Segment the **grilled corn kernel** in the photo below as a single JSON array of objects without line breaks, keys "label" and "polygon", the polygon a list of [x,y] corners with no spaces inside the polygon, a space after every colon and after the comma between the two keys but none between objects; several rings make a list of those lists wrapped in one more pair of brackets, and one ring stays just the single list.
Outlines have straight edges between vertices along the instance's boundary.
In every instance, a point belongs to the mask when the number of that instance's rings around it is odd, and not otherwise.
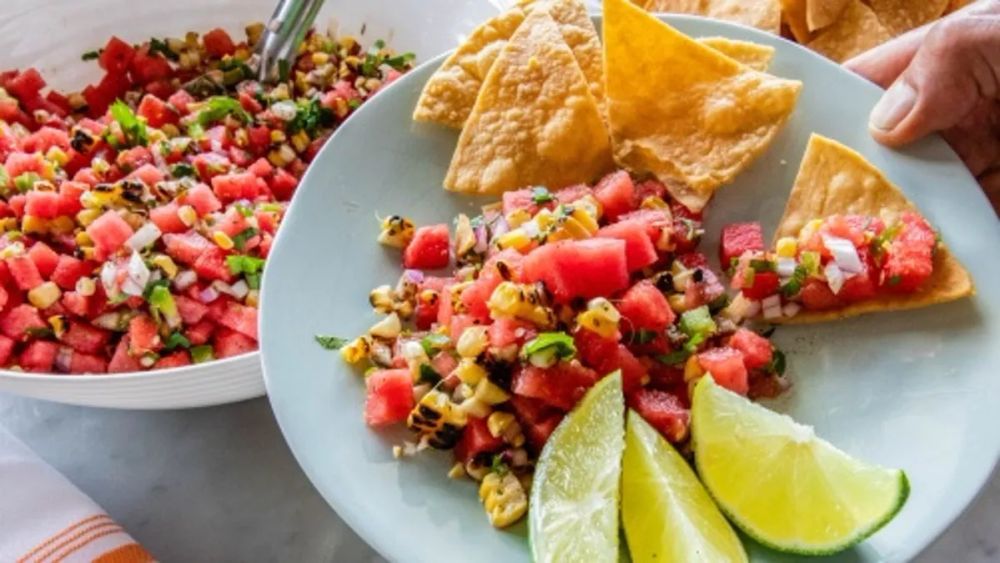
[{"label": "grilled corn kernel", "polygon": [[372,326],[369,330],[369,334],[378,338],[391,339],[396,338],[400,334],[402,327],[400,320],[397,314],[393,312]]},{"label": "grilled corn kernel", "polygon": [[102,212],[100,209],[85,209],[77,213],[76,219],[79,224],[85,227],[90,225],[96,219],[101,216]]},{"label": "grilled corn kernel", "polygon": [[47,319],[49,325],[52,329],[53,333],[56,338],[61,338],[65,332],[68,324],[67,317],[64,315],[53,315]]},{"label": "grilled corn kernel", "polygon": [[398,215],[392,215],[381,220],[380,231],[377,239],[379,243],[396,248],[405,248],[412,239],[415,231],[415,226],[409,219]]},{"label": "grilled corn kernel", "polygon": [[575,204],[571,216],[591,237],[595,234],[599,228],[596,216],[583,207]]},{"label": "grilled corn kernel", "polygon": [[482,380],[486,378],[487,374],[486,370],[472,359],[468,358],[462,358],[459,362],[453,373],[464,383],[470,386],[476,386]]},{"label": "grilled corn kernel", "polygon": [[177,213],[180,220],[185,226],[190,227],[194,225],[197,221],[198,217],[197,211],[190,205],[184,205],[179,207]]},{"label": "grilled corn kernel", "polygon": [[58,301],[61,296],[61,289],[53,282],[49,281],[41,284],[28,292],[28,298],[30,303],[38,309],[44,309],[52,305]]},{"label": "grilled corn kernel", "polygon": [[799,233],[798,237],[798,241],[806,242],[812,238],[819,231],[823,224],[822,219],[815,219],[808,222]]},{"label": "grilled corn kernel", "polygon": [[222,231],[215,231],[212,235],[213,240],[221,249],[225,250],[229,250],[234,248],[235,244],[231,237]]},{"label": "grilled corn kernel", "polygon": [[459,479],[466,476],[465,468],[462,462],[455,462],[448,472],[447,474],[449,478],[455,479]]},{"label": "grilled corn kernel", "polygon": [[17,229],[18,225],[17,219],[14,217],[8,217],[0,219],[0,232],[5,232]]},{"label": "grilled corn kernel", "polygon": [[494,405],[502,403],[510,399],[510,395],[498,386],[493,383],[487,378],[483,377],[476,386],[474,396],[478,400],[489,405]]},{"label": "grilled corn kernel", "polygon": [[488,344],[487,329],[485,326],[472,326],[465,329],[459,338],[455,348],[458,354],[464,358],[476,358],[485,350]]},{"label": "grilled corn kernel", "polygon": [[163,271],[167,278],[172,280],[177,274],[179,270],[178,267],[171,257],[163,254],[158,254],[152,258],[153,265]]},{"label": "grilled corn kernel", "polygon": [[259,290],[252,289],[248,291],[246,296],[244,300],[245,305],[256,308],[259,307]]},{"label": "grilled corn kernel", "polygon": [[340,352],[342,359],[351,364],[357,363],[367,358],[372,349],[372,340],[369,336],[366,335],[356,338],[341,348]]},{"label": "grilled corn kernel", "polygon": [[75,229],[76,225],[72,218],[68,216],[59,216],[48,221],[48,231],[53,234],[58,235],[63,235],[70,234]]},{"label": "grilled corn kernel", "polygon": [[89,235],[86,231],[79,231],[75,236],[75,241],[78,246],[93,246],[93,241]]},{"label": "grilled corn kernel", "polygon": [[669,213],[670,209],[669,205],[663,199],[658,196],[652,195],[653,196],[648,196],[643,199],[640,205],[641,208],[646,209],[663,210]]},{"label": "grilled corn kernel", "polygon": [[797,240],[793,237],[780,237],[776,244],[776,252],[779,257],[790,258],[794,258],[797,253]]},{"label": "grilled corn kernel", "polygon": [[388,314],[394,311],[395,305],[392,288],[387,284],[374,288],[369,295],[369,302],[375,311],[384,314]]},{"label": "grilled corn kernel", "polygon": [[488,417],[492,410],[490,405],[474,397],[469,397],[462,401],[458,408],[469,416],[480,418]]},{"label": "grilled corn kernel", "polygon": [[677,294],[672,294],[667,297],[669,305],[674,312],[678,313],[682,313],[688,310],[685,295],[679,293]]},{"label": "grilled corn kernel", "polygon": [[48,232],[48,220],[29,215],[24,215],[21,224],[21,229],[24,233],[33,234],[43,234]]},{"label": "grilled corn kernel", "polygon": [[291,142],[296,151],[300,152],[304,152],[308,147],[311,141],[308,135],[305,131],[300,131],[293,135],[291,139]]},{"label": "grilled corn kernel", "polygon": [[520,228],[516,228],[504,234],[497,238],[496,243],[501,250],[511,248],[519,251],[526,250],[533,242],[524,229]]},{"label": "grilled corn kernel", "polygon": [[516,419],[512,413],[498,411],[491,414],[487,421],[487,426],[490,433],[493,437],[501,437],[507,428],[513,424],[516,424]]},{"label": "grilled corn kernel", "polygon": [[479,489],[479,495],[491,524],[497,528],[504,528],[518,521],[526,513],[528,505],[527,496],[521,483],[512,472],[499,473],[491,472],[484,477]]},{"label": "grilled corn kernel", "polygon": [[621,316],[619,312],[610,301],[602,297],[597,297],[589,301],[587,305],[587,310],[578,314],[576,320],[578,325],[586,329],[596,333],[605,338],[611,338],[617,333]]},{"label": "grilled corn kernel", "polygon": [[531,219],[532,217],[529,211],[525,209],[515,209],[504,217],[508,225],[512,229],[516,229]]},{"label": "grilled corn kernel", "polygon": [[75,289],[78,294],[85,297],[93,295],[96,291],[96,283],[93,278],[87,277],[80,277],[75,284]]},{"label": "grilled corn kernel", "polygon": [[54,146],[47,151],[46,156],[47,159],[58,164],[60,166],[64,166],[69,160],[68,156],[61,148]]},{"label": "grilled corn kernel", "polygon": [[542,296],[537,286],[517,284],[512,282],[501,282],[490,296],[487,304],[492,318],[513,317],[532,322],[544,328],[554,325],[556,318],[555,313],[550,309],[542,305]]},{"label": "grilled corn kernel", "polygon": [[447,449],[454,446],[460,437],[467,421],[466,414],[454,404],[446,394],[436,390],[431,390],[423,397],[410,413],[407,419],[407,427],[427,440],[427,444],[436,449]]},{"label": "grilled corn kernel", "polygon": [[696,355],[691,355],[684,364],[684,380],[689,383],[695,381],[704,375],[705,371],[702,367]]},{"label": "grilled corn kernel", "polygon": [[469,218],[464,214],[459,214],[456,220],[455,237],[455,249],[456,257],[461,258],[468,254],[474,249],[476,242],[476,238]]}]

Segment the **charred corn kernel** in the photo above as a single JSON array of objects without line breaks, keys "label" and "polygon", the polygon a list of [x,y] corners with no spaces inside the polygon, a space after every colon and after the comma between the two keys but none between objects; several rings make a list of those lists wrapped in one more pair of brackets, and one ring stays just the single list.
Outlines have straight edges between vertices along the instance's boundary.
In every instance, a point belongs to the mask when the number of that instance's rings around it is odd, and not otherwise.
[{"label": "charred corn kernel", "polygon": [[684,294],[672,294],[667,297],[670,306],[672,310],[678,313],[682,313],[687,311],[686,299]]},{"label": "charred corn kernel", "polygon": [[795,238],[791,237],[780,237],[776,244],[776,252],[779,257],[794,258],[797,253],[797,242]]},{"label": "charred corn kernel", "polygon": [[82,93],[74,92],[68,96],[68,100],[70,105],[74,110],[78,110],[82,108],[87,105],[86,99],[82,95]]},{"label": "charred corn kernel", "polygon": [[259,290],[253,289],[248,290],[247,294],[244,300],[245,305],[256,308],[259,306]]},{"label": "charred corn kernel", "polygon": [[369,334],[378,338],[391,339],[396,338],[400,334],[402,327],[400,320],[397,314],[393,312],[378,322],[369,329]]},{"label": "charred corn kernel", "polygon": [[497,528],[504,528],[518,521],[526,513],[528,506],[527,496],[521,483],[513,473],[508,471],[502,474],[495,472],[485,475],[479,489],[479,495],[491,524]]},{"label": "charred corn kernel", "polygon": [[95,247],[89,246],[87,247],[80,247],[79,251],[83,259],[88,260],[96,260],[96,252]]},{"label": "charred corn kernel", "polygon": [[54,336],[60,339],[65,332],[67,327],[68,321],[67,317],[64,315],[53,315],[47,319],[48,325],[52,328]]},{"label": "charred corn kernel", "polygon": [[369,295],[369,302],[375,311],[384,314],[389,314],[395,310],[395,302],[392,289],[388,284],[374,288]]},{"label": "charred corn kernel", "polygon": [[480,418],[488,417],[492,410],[490,405],[473,396],[465,399],[457,407],[469,416]]},{"label": "charred corn kernel", "polygon": [[649,209],[670,211],[669,205],[660,197],[654,195],[645,197],[639,206],[644,209]]},{"label": "charred corn kernel", "polygon": [[0,232],[5,232],[17,229],[18,223],[16,217],[7,217],[0,219]]},{"label": "charred corn kernel", "polygon": [[456,345],[456,350],[461,357],[465,358],[476,358],[485,350],[488,344],[487,328],[484,326],[472,326],[465,329],[460,336]]},{"label": "charred corn kernel", "polygon": [[233,249],[235,245],[232,239],[229,235],[222,231],[215,231],[212,235],[213,240],[217,246],[224,250],[228,250]]},{"label": "charred corn kernel", "polygon": [[492,413],[487,420],[487,426],[490,433],[493,437],[501,437],[507,429],[509,427],[513,424],[517,424],[516,420],[513,414],[507,412],[497,411]]},{"label": "charred corn kernel", "polygon": [[10,258],[23,255],[26,250],[22,241],[16,241],[0,249],[0,259]]},{"label": "charred corn kernel", "polygon": [[167,123],[169,124],[165,124],[161,127],[161,131],[168,137],[171,138],[176,137],[180,135],[180,130],[175,125]]},{"label": "charred corn kernel", "polygon": [[402,301],[396,304],[395,311],[398,314],[400,318],[405,320],[410,318],[413,314],[414,310],[414,304],[409,301]]},{"label": "charred corn kernel", "polygon": [[265,28],[263,22],[256,22],[245,26],[245,32],[247,39],[247,45],[254,46],[262,36]]},{"label": "charred corn kernel", "polygon": [[311,55],[312,62],[317,66],[325,64],[329,61],[329,54],[322,52],[313,52]]},{"label": "charred corn kernel", "polygon": [[28,298],[30,303],[38,309],[44,309],[52,305],[58,301],[61,296],[61,289],[53,282],[49,281],[41,284],[28,292]]},{"label": "charred corn kernel", "polygon": [[597,297],[589,301],[587,305],[587,309],[579,314],[576,319],[578,325],[586,329],[596,333],[605,338],[611,338],[617,333],[621,316],[619,312],[610,301],[602,297]]},{"label": "charred corn kernel", "polygon": [[77,222],[84,227],[88,226],[102,214],[101,209],[85,209],[77,213],[76,218]]},{"label": "charred corn kernel", "polygon": [[152,260],[153,265],[163,271],[167,278],[172,280],[177,274],[179,270],[178,267],[171,257],[163,254],[157,254]]},{"label": "charred corn kernel", "polygon": [[70,234],[75,229],[76,225],[72,218],[65,216],[59,216],[48,221],[48,231],[53,234],[58,235],[63,235]]},{"label": "charred corn kernel", "polygon": [[342,359],[351,364],[357,363],[367,358],[372,348],[372,341],[371,337],[366,335],[356,338],[341,348],[340,352]]},{"label": "charred corn kernel", "polygon": [[599,228],[596,216],[583,207],[574,205],[573,211],[571,217],[577,221],[581,227],[585,229],[590,236],[594,235]]},{"label": "charred corn kernel", "polygon": [[462,358],[459,362],[453,373],[464,383],[470,386],[475,386],[487,377],[487,373],[485,369],[470,358]]},{"label": "charred corn kernel", "polygon": [[462,462],[455,462],[448,472],[447,474],[449,478],[454,479],[459,479],[466,476],[465,468]]},{"label": "charred corn kernel", "polygon": [[521,228],[516,228],[504,234],[497,238],[496,243],[501,250],[511,248],[520,251],[525,250],[530,247],[533,241],[526,231]]},{"label": "charred corn kernel", "polygon": [[684,364],[684,381],[690,383],[704,375],[705,371],[702,367],[698,359],[697,355],[691,355]]},{"label": "charred corn kernel", "polygon": [[178,208],[177,213],[178,217],[183,224],[188,227],[192,226],[197,222],[198,216],[197,211],[190,205],[183,205]]},{"label": "charred corn kernel", "polygon": [[504,402],[510,399],[510,395],[498,386],[490,381],[487,377],[483,377],[476,385],[474,398],[489,405],[496,405]]},{"label": "charred corn kernel", "polygon": [[402,355],[408,366],[412,369],[417,368],[421,365],[429,362],[429,358],[423,346],[417,341],[411,340],[404,343],[401,348]]},{"label": "charred corn kernel", "polygon": [[348,52],[353,51],[358,45],[358,41],[352,36],[346,35],[340,38],[339,38],[338,42],[343,49]]},{"label": "charred corn kernel", "polygon": [[280,130],[276,129],[270,132],[270,139],[272,143],[283,143],[287,138],[284,132]]},{"label": "charred corn kernel", "polygon": [[75,235],[75,241],[78,246],[84,246],[93,245],[93,241],[89,235],[86,231],[82,230]]},{"label": "charred corn kernel", "polygon": [[440,298],[440,294],[436,291],[431,289],[425,289],[421,290],[417,297],[418,303],[429,306],[433,306],[437,303]]},{"label": "charred corn kernel", "polygon": [[554,325],[556,318],[555,313],[550,309],[542,304],[542,296],[538,288],[532,285],[520,284],[505,281],[500,283],[491,295],[487,303],[492,318],[513,317],[532,322],[544,328]]},{"label": "charred corn kernel", "polygon": [[68,155],[60,148],[56,146],[52,146],[46,153],[46,158],[51,161],[54,162],[60,166],[65,166],[69,159]]},{"label": "charred corn kernel", "polygon": [[490,468],[482,465],[473,458],[466,462],[464,468],[468,476],[477,481],[482,481],[485,476],[490,473]]},{"label": "charred corn kernel", "polygon": [[467,305],[461,300],[461,296],[464,291],[474,283],[471,281],[466,281],[456,284],[454,284],[448,288],[449,293],[449,297],[451,300],[453,312],[457,314],[463,314],[467,312]]},{"label": "charred corn kernel", "polygon": [[21,222],[21,231],[27,234],[44,234],[48,232],[49,228],[49,221],[38,217],[28,215],[24,215]]},{"label": "charred corn kernel", "polygon": [[428,445],[437,449],[447,449],[453,447],[460,437],[467,421],[466,414],[456,406],[446,394],[436,390],[430,390],[411,411],[407,419],[407,427],[427,440]]},{"label": "charred corn kernel", "polygon": [[311,140],[306,132],[300,130],[292,136],[291,141],[292,145],[296,151],[300,152],[304,152],[308,147],[311,141]]},{"label": "charred corn kernel", "polygon": [[505,219],[511,229],[515,229],[532,219],[530,212],[523,208],[521,209],[517,209],[506,215]]},{"label": "charred corn kernel", "polygon": [[415,227],[412,221],[405,217],[397,215],[391,215],[381,220],[380,225],[380,232],[377,239],[379,243],[396,248],[405,248],[414,237]]}]

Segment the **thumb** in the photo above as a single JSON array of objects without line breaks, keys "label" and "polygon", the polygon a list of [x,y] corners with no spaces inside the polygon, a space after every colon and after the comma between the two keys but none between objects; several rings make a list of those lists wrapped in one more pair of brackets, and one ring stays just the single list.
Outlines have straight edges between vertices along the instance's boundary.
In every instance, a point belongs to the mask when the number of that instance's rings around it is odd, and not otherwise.
[{"label": "thumb", "polygon": [[955,125],[971,112],[982,99],[995,100],[1000,92],[1000,16],[967,16],[946,19],[932,27],[910,63],[874,107],[870,117],[869,127],[876,140],[892,147],[912,142],[933,132],[947,129]]}]

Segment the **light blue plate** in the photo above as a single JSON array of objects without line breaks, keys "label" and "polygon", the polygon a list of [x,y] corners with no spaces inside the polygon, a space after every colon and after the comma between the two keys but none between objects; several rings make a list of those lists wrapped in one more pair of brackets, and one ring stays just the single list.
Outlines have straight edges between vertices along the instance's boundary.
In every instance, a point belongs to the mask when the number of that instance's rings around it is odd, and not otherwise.
[{"label": "light blue plate", "polygon": [[[985,197],[949,148],[936,137],[899,153],[873,143],[866,130],[867,116],[881,90],[793,43],[748,28],[691,17],[667,17],[669,22],[692,36],[721,35],[773,45],[778,49],[770,72],[805,82],[797,110],[769,151],[731,185],[723,188],[709,208],[704,251],[715,256],[720,226],[733,221],[760,220],[770,233],[778,220],[810,133],[815,131],[854,147],[879,167],[919,205],[975,279],[980,293],[972,299],[910,312],[888,313],[821,325],[778,329],[776,340],[788,353],[793,390],[774,405],[847,451],[865,459],[906,470],[912,485],[911,497],[896,519],[871,539],[829,561],[903,561],[917,554],[955,519],[988,478],[1000,452],[1000,261],[1000,225]],[[501,533],[490,528],[471,482],[447,479],[450,455],[435,453],[401,461],[393,459],[390,448],[406,434],[372,432],[361,421],[365,387],[358,374],[312,340],[318,332],[350,337],[364,332],[376,319],[366,300],[371,287],[396,281],[400,272],[398,252],[378,246],[376,215],[403,213],[421,224],[450,221],[459,211],[474,209],[478,202],[446,193],[440,187],[457,138],[455,131],[412,123],[410,116],[422,86],[441,61],[440,57],[409,74],[365,106],[340,129],[312,165],[285,221],[266,269],[261,326],[265,379],[272,405],[288,443],[310,479],[339,515],[386,558],[399,561],[520,561],[529,559],[523,527]],[[748,543],[754,561],[784,561],[792,559]]]}]

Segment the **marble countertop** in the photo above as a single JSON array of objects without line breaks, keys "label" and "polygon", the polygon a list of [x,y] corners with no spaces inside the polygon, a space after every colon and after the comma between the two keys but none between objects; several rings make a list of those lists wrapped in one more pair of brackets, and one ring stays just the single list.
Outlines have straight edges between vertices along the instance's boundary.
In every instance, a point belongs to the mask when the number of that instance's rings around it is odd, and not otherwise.
[{"label": "marble countertop", "polygon": [[[266,399],[260,399],[219,407],[178,411],[118,411],[66,406],[0,394],[0,422],[101,505],[153,554],[163,561],[210,562],[245,561],[383,561],[379,556],[336,516],[307,480],[282,439]],[[973,563],[1000,561],[1000,472],[996,474],[963,516],[916,561],[920,563],[956,562]]]}]

